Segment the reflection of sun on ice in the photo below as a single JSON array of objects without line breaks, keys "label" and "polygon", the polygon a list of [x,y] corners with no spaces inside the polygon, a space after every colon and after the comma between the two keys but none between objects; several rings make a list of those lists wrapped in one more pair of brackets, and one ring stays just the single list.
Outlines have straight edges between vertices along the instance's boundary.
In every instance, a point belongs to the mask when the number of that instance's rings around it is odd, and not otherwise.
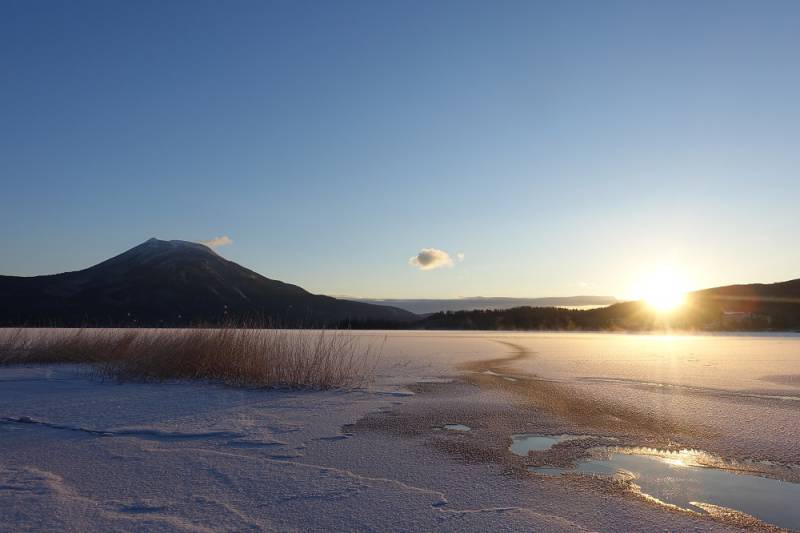
[{"label": "reflection of sun on ice", "polygon": [[674,270],[664,268],[653,273],[643,280],[638,291],[640,298],[646,301],[648,305],[657,310],[663,312],[672,310],[681,305],[684,301],[687,289],[687,285],[684,278]]},{"label": "reflection of sun on ice", "polygon": [[690,466],[685,459],[681,457],[665,457],[663,461],[673,466],[681,467],[685,467]]}]

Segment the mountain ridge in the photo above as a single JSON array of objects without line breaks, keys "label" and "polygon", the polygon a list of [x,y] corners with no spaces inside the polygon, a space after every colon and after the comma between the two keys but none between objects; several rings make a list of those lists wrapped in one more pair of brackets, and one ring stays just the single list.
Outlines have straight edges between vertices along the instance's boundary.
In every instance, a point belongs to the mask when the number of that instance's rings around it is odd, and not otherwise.
[{"label": "mountain ridge", "polygon": [[597,307],[611,305],[620,301],[612,296],[606,296],[576,295],[578,296],[554,297],[536,297],[532,298],[512,297],[473,296],[471,297],[434,299],[416,298],[403,299],[397,298],[347,298],[360,302],[394,306],[418,314],[427,314],[446,311],[455,311],[493,309],[507,309],[524,306],[539,307],[571,307],[575,308],[588,307]]},{"label": "mountain ridge", "polygon": [[[0,326],[182,326],[233,323],[269,324],[286,327],[338,327],[452,329],[535,329],[640,330],[657,329],[663,326],[664,318],[642,302],[623,302],[587,310],[558,308],[559,303],[570,299],[548,298],[528,299],[545,305],[505,308],[489,306],[498,298],[469,298],[482,306],[478,309],[448,311],[422,316],[397,307],[377,304],[394,301],[356,301],[313,294],[299,286],[268,278],[221,256],[205,244],[176,240],[166,241],[153,238],[83,270],[34,276],[0,276]],[[671,327],[702,330],[800,329],[800,278],[782,282],[727,285],[688,293],[683,309],[670,316]],[[403,301],[430,304],[433,300],[420,299]],[[504,303],[526,299],[500,298]]]},{"label": "mountain ridge", "polygon": [[767,284],[760,283],[723,286],[695,291],[687,294],[685,301],[681,306],[670,312],[657,311],[643,301],[629,301],[589,310],[568,309],[549,307],[519,307],[507,309],[442,312],[425,317],[418,326],[427,329],[527,330],[648,331],[659,330],[712,331],[800,331],[800,278],[786,281]]}]

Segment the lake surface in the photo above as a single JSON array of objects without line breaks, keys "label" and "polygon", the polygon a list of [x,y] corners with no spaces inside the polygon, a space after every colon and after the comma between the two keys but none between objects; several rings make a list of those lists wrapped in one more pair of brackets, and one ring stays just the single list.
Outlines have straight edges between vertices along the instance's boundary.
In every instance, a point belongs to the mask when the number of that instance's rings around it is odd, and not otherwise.
[{"label": "lake surface", "polygon": [[[645,335],[596,333],[410,332],[363,333],[383,338],[385,358],[379,371],[389,374],[402,364],[407,371],[429,376],[459,376],[458,366],[468,361],[487,361],[485,369],[505,377],[526,375],[556,383],[601,402],[611,402],[648,415],[675,420],[696,430],[697,438],[675,436],[673,444],[684,447],[722,450],[723,459],[733,461],[750,459],[773,463],[796,473],[800,467],[800,355],[800,334]],[[680,464],[652,455],[615,453],[577,463],[575,472],[604,476],[627,471],[644,493],[671,504],[698,511],[697,503],[726,506],[785,527],[799,528],[800,484],[689,464]],[[518,435],[512,441],[512,452],[524,455],[530,450],[541,451],[572,438],[583,438],[583,434],[570,435],[566,425],[564,433]],[[561,475],[564,469],[546,467],[535,470],[542,474]],[[492,360],[505,360],[501,369]]]},{"label": "lake surface", "polygon": [[[491,371],[480,378],[525,380],[534,376],[600,402],[610,402],[651,416],[669,418],[697,430],[691,439],[675,435],[675,446],[719,451],[727,459],[751,458],[797,469],[800,464],[800,345],[800,334],[642,335],[599,333],[552,333],[365,331],[345,333],[376,347],[375,388],[386,387],[385,397],[400,400],[413,394],[392,389],[421,383],[440,387],[465,378],[463,366],[468,363],[474,372]],[[576,472],[608,476],[623,471],[638,476],[634,481],[647,494],[682,507],[696,508],[696,502],[725,505],[781,525],[796,527],[797,485],[757,476],[738,475],[729,471],[671,464],[651,455],[616,453],[575,464]],[[528,439],[525,446],[535,450],[556,444],[565,434],[595,434],[591,425],[578,429],[553,423],[548,435],[526,434],[547,439]],[[457,440],[473,439],[486,429],[476,420],[448,417],[440,423],[454,424],[442,435]],[[58,401],[53,403],[53,420],[59,419],[59,409],[69,407]],[[38,406],[43,397],[40,390],[29,402]],[[564,471],[551,468],[536,472],[558,475]],[[96,417],[106,416],[106,410],[97,410]],[[112,423],[95,420],[96,425],[107,426]],[[16,381],[11,373],[1,380]],[[159,386],[141,387],[161,391]],[[514,432],[529,431],[522,426]],[[517,387],[521,382],[507,382]]]}]

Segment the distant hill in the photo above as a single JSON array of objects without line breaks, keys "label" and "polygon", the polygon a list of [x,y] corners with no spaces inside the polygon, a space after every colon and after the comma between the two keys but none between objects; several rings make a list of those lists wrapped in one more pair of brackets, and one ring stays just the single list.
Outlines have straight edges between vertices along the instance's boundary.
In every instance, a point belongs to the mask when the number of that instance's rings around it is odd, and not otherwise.
[{"label": "distant hill", "polygon": [[537,307],[567,307],[571,308],[607,306],[618,302],[614,296],[581,296],[559,297],[526,298],[504,297],[479,297],[481,296],[450,299],[362,299],[356,298],[352,300],[368,303],[394,306],[418,314],[427,314],[445,311],[453,311],[491,309],[507,309],[524,306]]},{"label": "distant hill", "polygon": [[231,320],[272,320],[281,325],[334,326],[352,321],[373,321],[380,323],[410,322],[419,318],[412,313],[397,308],[351,301],[313,294],[297,286],[270,279],[223,258],[204,245],[185,241],[151,239],[125,252],[87,269],[74,272],[32,277],[0,276],[0,325],[179,325],[220,323]]},{"label": "distant hill", "polygon": [[800,279],[768,284],[750,284],[726,286],[697,291],[689,295],[688,304],[712,316],[719,316],[724,328],[740,323],[763,327],[756,329],[800,329]]},{"label": "distant hill", "polygon": [[549,307],[520,307],[502,310],[480,310],[436,313],[423,319],[417,326],[426,329],[536,330],[609,330],[642,331],[666,328],[692,330],[719,331],[800,330],[800,279],[780,283],[737,285],[713,288],[690,293],[681,307],[670,313],[658,313],[643,302],[626,302],[589,310],[568,309]]},{"label": "distant hill", "polygon": [[800,304],[800,279],[793,280],[768,284],[740,284],[701,290],[690,294],[694,297],[715,300],[727,308],[744,311],[754,309],[754,305],[759,306],[775,304]]}]

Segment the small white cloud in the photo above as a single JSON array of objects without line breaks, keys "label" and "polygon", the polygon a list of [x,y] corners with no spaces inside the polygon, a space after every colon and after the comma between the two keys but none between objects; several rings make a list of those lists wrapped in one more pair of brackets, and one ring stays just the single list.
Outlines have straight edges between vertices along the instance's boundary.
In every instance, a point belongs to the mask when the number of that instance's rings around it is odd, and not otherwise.
[{"label": "small white cloud", "polygon": [[233,240],[226,235],[206,240],[202,240],[198,242],[211,248],[216,248],[232,244]]},{"label": "small white cloud", "polygon": [[449,254],[445,251],[433,248],[426,248],[421,250],[417,255],[409,259],[409,264],[420,269],[421,270],[426,271],[444,267],[453,267],[453,261]]},{"label": "small white cloud", "polygon": [[456,255],[457,258],[459,262],[463,262],[465,258],[465,254],[462,252],[458,252]]}]

